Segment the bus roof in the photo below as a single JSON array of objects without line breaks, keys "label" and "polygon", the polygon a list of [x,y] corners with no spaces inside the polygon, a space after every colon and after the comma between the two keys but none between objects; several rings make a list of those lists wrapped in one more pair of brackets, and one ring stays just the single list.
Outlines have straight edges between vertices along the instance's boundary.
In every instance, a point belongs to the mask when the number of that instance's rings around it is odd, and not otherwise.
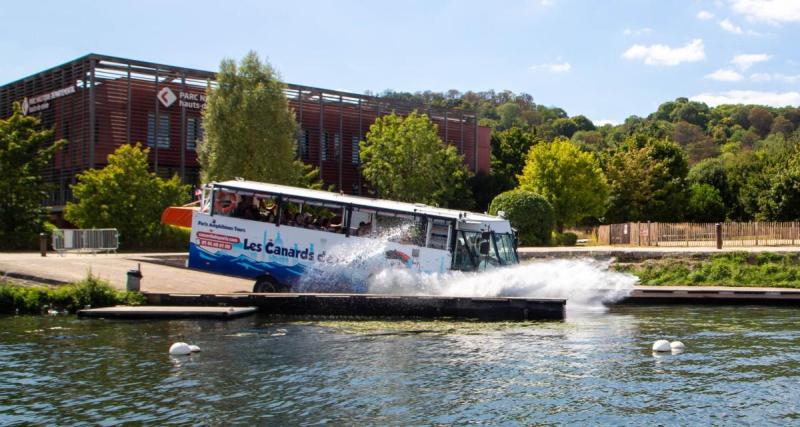
[{"label": "bus roof", "polygon": [[418,203],[410,203],[356,196],[324,191],[282,185],[241,180],[232,180],[228,181],[210,183],[216,187],[220,187],[248,192],[295,197],[340,205],[350,205],[363,208],[415,215],[423,215],[441,218],[488,224],[497,232],[510,232],[510,225],[506,219],[497,216],[457,210],[434,207]]}]

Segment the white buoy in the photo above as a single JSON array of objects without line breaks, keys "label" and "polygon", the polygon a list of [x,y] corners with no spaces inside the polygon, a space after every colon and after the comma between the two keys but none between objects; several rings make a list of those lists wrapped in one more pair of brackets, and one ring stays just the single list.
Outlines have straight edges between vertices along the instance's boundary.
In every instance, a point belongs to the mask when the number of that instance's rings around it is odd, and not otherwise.
[{"label": "white buoy", "polygon": [[185,343],[181,342],[176,343],[172,344],[169,350],[169,355],[187,355],[191,353],[191,349],[189,345]]},{"label": "white buoy", "polygon": [[191,352],[200,352],[201,350],[199,346],[195,345],[189,345],[189,348]]},{"label": "white buoy", "polygon": [[682,351],[685,349],[685,344],[679,341],[674,341],[670,343],[671,350]]},{"label": "white buoy", "polygon": [[671,349],[670,342],[662,339],[663,340],[658,340],[653,344],[652,349],[655,352],[667,352],[671,351]]}]

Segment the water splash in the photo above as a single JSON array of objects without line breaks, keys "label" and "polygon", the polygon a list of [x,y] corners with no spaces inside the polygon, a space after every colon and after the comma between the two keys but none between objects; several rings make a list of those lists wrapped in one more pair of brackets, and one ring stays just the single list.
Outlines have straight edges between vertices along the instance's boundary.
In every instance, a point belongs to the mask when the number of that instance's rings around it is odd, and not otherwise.
[{"label": "water splash", "polygon": [[483,272],[469,273],[455,271],[444,274],[416,274],[408,270],[396,269],[385,269],[371,278],[368,287],[369,293],[473,297],[517,297],[540,298],[567,298],[567,309],[604,309],[604,304],[615,302],[629,295],[638,279],[632,275],[608,270],[611,260],[601,261],[590,259],[571,260],[561,259],[559,260],[537,261]]},{"label": "water splash", "polygon": [[443,274],[418,272],[400,265],[387,267],[385,254],[388,242],[397,241],[410,230],[407,224],[385,229],[377,238],[365,239],[328,248],[327,253],[336,261],[322,265],[308,273],[297,285],[298,292],[364,292],[378,294],[433,296],[557,298],[567,299],[567,308],[571,310],[590,310],[605,309],[604,304],[616,302],[629,295],[638,279],[632,275],[609,270],[612,260],[600,261],[588,258],[538,261],[480,272],[449,271]]}]

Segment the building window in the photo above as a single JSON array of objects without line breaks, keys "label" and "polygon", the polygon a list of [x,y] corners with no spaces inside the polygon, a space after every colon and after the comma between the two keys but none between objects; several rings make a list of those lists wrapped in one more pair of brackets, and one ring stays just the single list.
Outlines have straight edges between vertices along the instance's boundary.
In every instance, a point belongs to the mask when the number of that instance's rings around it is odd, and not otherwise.
[{"label": "building window", "polygon": [[308,160],[308,154],[309,138],[308,134],[304,129],[300,129],[298,134],[297,147],[297,154],[299,159],[304,160]]},{"label": "building window", "polygon": [[357,135],[353,135],[352,138],[352,164],[356,165],[360,164],[360,157],[359,159],[360,151],[360,139]]},{"label": "building window", "polygon": [[188,117],[187,120],[186,145],[187,150],[190,150],[194,151],[202,140],[204,132],[201,119],[196,117]]},{"label": "building window", "polygon": [[336,160],[340,159],[341,151],[341,136],[339,133],[335,133],[334,136],[334,155]]},{"label": "building window", "polygon": [[329,136],[328,132],[323,132],[322,135],[320,150],[320,158],[322,161],[326,161],[328,156],[328,150],[327,148]]},{"label": "building window", "polygon": [[[158,148],[169,148],[170,144],[169,130],[169,114],[159,114],[158,135]],[[156,126],[154,113],[148,113],[147,132],[147,145],[151,147],[155,147]]]}]

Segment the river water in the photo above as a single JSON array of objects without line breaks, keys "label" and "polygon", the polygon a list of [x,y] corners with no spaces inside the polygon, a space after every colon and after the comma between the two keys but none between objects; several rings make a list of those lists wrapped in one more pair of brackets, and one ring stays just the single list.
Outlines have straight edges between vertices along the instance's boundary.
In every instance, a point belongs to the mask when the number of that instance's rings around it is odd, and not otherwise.
[{"label": "river water", "polygon": [[[257,316],[231,321],[130,321],[24,316],[0,318],[0,424],[100,424],[139,423],[313,425],[319,424],[394,425],[421,424],[588,424],[593,425],[800,424],[800,311],[792,308],[756,307],[616,306],[605,312],[571,312],[565,322],[489,323],[433,321],[294,321]],[[654,356],[649,347],[658,338],[679,339],[687,345],[684,354]],[[170,357],[166,350],[176,340],[198,344],[204,351],[191,356]]]}]

